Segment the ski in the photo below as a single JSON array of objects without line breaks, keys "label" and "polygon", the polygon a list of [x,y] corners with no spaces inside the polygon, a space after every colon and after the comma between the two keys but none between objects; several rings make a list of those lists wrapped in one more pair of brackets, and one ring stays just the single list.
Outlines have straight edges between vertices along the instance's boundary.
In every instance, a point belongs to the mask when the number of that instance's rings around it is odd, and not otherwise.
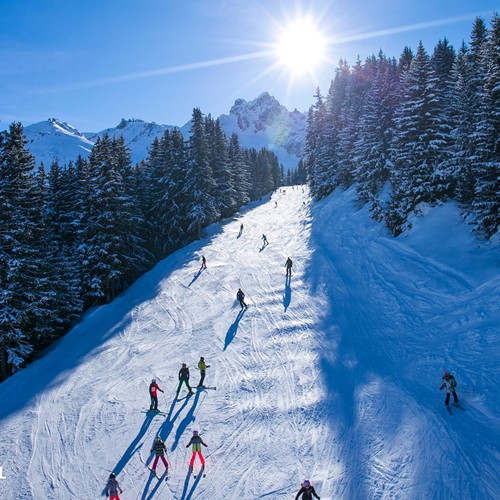
[{"label": "ski", "polygon": [[183,400],[191,396],[194,392],[190,393],[189,393],[185,396],[181,398],[177,398],[176,401],[178,401],[178,402]]},{"label": "ski", "polygon": [[198,386],[197,388],[198,390],[203,389],[216,390],[218,389],[214,386]]},{"label": "ski", "polygon": [[451,409],[448,405],[445,405],[446,410],[447,410],[450,415],[453,415],[453,413]]},{"label": "ski", "polygon": [[158,480],[162,480],[163,478],[163,475],[165,475],[165,482],[168,478],[168,469],[166,469],[162,475],[162,476],[158,476],[158,475],[155,470],[149,467],[148,468],[155,476]]},{"label": "ski", "polygon": [[158,415],[167,416],[167,414],[165,412],[149,410],[141,410],[142,413],[149,414]]},{"label": "ski", "polygon": [[206,477],[205,467],[203,465],[199,471],[195,473],[193,469],[193,473],[192,471],[193,478],[195,478],[201,474],[203,476],[201,477]]},{"label": "ski", "polygon": [[453,406],[463,411],[466,411],[466,409],[462,407],[460,403],[456,404],[457,403],[453,403]]}]

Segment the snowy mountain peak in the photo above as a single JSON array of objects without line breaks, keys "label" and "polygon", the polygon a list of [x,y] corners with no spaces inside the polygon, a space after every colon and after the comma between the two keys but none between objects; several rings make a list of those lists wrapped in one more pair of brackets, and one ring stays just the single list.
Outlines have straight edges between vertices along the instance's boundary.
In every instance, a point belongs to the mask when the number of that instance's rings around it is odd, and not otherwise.
[{"label": "snowy mountain peak", "polygon": [[285,167],[291,168],[295,167],[302,153],[307,123],[307,114],[296,111],[290,112],[273,97],[268,92],[264,92],[255,99],[249,102],[242,99],[237,99],[231,109],[230,114],[221,116],[221,123],[227,134],[234,132],[240,136],[242,145],[246,147],[253,147],[258,148],[260,144],[267,142],[269,148],[274,150]]},{"label": "snowy mountain peak", "polygon": [[49,118],[48,120],[27,126],[25,132],[28,142],[27,146],[30,152],[35,156],[37,165],[43,164],[48,167],[53,161],[57,159],[61,165],[67,164],[70,160],[74,160],[80,155],[87,156],[90,152],[94,143],[72,126],[55,118]]},{"label": "snowy mountain peak", "polygon": [[[308,114],[296,111],[290,112],[266,91],[253,100],[236,99],[228,115],[221,115],[220,119],[222,128],[228,137],[236,132],[242,147],[260,149],[267,148],[273,151],[285,168],[295,168],[302,153]],[[153,140],[162,136],[166,130],[174,130],[174,125],[162,125],[136,118],[128,119],[122,118],[116,127],[109,128],[96,133],[92,132],[83,134],[72,126],[55,118],[51,118],[46,121],[25,127],[29,150],[35,156],[37,165],[43,163],[48,166],[56,157],[61,165],[65,165],[71,160],[75,160],[79,155],[88,156],[95,141],[106,133],[111,137],[123,136],[132,153],[132,161],[136,163],[146,158]],[[190,122],[179,128],[187,140],[190,130]]]},{"label": "snowy mountain peak", "polygon": [[66,122],[61,121],[56,118],[50,118],[46,121],[52,125],[55,131],[83,138],[85,139],[85,136],[74,127]]}]

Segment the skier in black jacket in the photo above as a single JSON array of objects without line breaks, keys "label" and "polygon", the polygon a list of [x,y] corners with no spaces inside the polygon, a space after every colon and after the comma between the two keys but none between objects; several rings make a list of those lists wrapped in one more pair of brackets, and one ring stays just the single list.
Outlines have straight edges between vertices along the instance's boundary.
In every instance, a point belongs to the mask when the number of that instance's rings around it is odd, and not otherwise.
[{"label": "skier in black jacket", "polygon": [[239,288],[236,296],[238,301],[239,301],[241,308],[241,309],[246,308],[248,307],[244,301],[245,295],[243,291]]},{"label": "skier in black jacket", "polygon": [[318,496],[313,486],[311,485],[309,480],[305,480],[301,485],[301,488],[297,494],[295,498],[295,500],[299,500],[299,496],[302,500],[312,500],[313,496],[313,494],[315,498],[320,499],[320,496]]},{"label": "skier in black jacket", "polygon": [[178,374],[179,384],[176,392],[178,397],[182,384],[185,383],[189,391],[189,394],[193,394],[192,388],[190,387],[189,380],[190,376],[189,369],[185,363],[183,363],[181,369],[180,369]]}]

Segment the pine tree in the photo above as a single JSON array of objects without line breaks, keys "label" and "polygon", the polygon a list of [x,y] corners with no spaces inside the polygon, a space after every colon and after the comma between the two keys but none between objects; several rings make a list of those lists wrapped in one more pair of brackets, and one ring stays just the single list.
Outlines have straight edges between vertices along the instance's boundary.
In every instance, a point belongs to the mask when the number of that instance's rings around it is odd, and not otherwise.
[{"label": "pine tree", "polygon": [[421,42],[416,54],[403,78],[401,90],[401,101],[395,117],[396,128],[393,144],[393,158],[394,168],[391,173],[392,194],[387,216],[388,225],[395,235],[410,227],[407,221],[409,213],[417,211],[420,203],[425,202],[433,204],[442,196],[443,184],[439,178],[442,165],[448,161],[448,129],[440,113],[433,111],[441,107],[437,91],[437,79],[430,63],[430,59]]},{"label": "pine tree", "polygon": [[37,253],[37,244],[36,211],[31,204],[31,197],[35,189],[35,185],[32,171],[35,165],[34,157],[27,151],[23,128],[20,123],[13,123],[7,131],[0,133],[0,228],[0,287],[2,291],[0,295],[0,362],[1,378],[5,379],[10,373],[20,369],[33,351],[33,347],[29,334],[31,323],[30,311],[33,304],[37,303],[39,298],[37,279],[37,268],[40,263]]},{"label": "pine tree", "polygon": [[193,238],[200,238],[202,228],[218,219],[220,214],[217,210],[214,196],[216,185],[213,177],[213,173],[208,161],[208,147],[203,117],[200,109],[196,108],[193,111],[190,136],[188,142],[188,177],[187,182],[184,188],[184,192],[188,199],[189,207],[186,216],[188,223],[188,227],[187,231],[191,234]]},{"label": "pine tree", "polygon": [[479,107],[480,111],[477,121],[476,144],[477,158],[474,171],[476,179],[473,209],[477,226],[488,238],[498,232],[500,225],[500,17],[496,13],[491,21],[492,26],[487,35],[486,41],[481,47],[481,57],[479,63],[485,72],[483,78],[484,84],[479,91]]}]

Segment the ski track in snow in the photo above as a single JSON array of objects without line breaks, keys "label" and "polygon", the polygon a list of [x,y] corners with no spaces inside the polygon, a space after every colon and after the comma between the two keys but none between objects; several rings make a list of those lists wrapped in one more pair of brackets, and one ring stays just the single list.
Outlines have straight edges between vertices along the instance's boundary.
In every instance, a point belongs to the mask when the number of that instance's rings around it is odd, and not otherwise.
[{"label": "ski track in snow", "polygon": [[[209,227],[204,238],[169,256],[111,304],[89,312],[47,355],[1,385],[0,465],[6,478],[0,481],[1,499],[101,499],[109,472],[114,470],[124,491],[121,499],[255,499],[292,498],[305,476],[312,479],[322,499],[429,499],[500,498],[497,484],[499,451],[498,414],[498,275],[478,284],[461,271],[414,250],[404,240],[388,237],[383,227],[370,221],[367,209],[354,209],[354,191],[337,193],[312,207],[305,187],[273,193],[268,202],[254,203],[226,223]],[[205,383],[218,389],[195,390],[195,395],[176,402],[177,372],[184,361],[190,366],[192,387],[198,385],[197,363],[202,354],[209,365]],[[457,373],[459,395],[467,410],[448,415],[443,406],[444,394],[437,391],[443,367]],[[198,429],[206,443],[206,477],[188,475],[190,451],[185,448],[193,429]],[[170,468],[168,481],[160,481],[148,471],[152,459],[150,449],[157,434],[166,441]],[[159,407],[167,416],[142,413],[149,405],[148,384],[153,376],[165,392],[159,394]],[[235,296],[239,286],[246,294],[248,309],[241,311]],[[284,264],[289,255],[294,262],[292,278],[286,280]],[[199,269],[201,255],[207,256],[207,270]],[[269,245],[262,249],[262,233],[268,236]]]}]

